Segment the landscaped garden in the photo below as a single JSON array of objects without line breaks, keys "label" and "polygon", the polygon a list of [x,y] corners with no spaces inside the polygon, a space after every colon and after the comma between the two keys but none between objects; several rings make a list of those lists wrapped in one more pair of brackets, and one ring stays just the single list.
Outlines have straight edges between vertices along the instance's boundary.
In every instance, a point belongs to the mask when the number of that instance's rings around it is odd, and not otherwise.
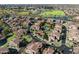
[{"label": "landscaped garden", "polygon": [[47,17],[58,16],[65,16],[65,15],[64,11],[58,10],[51,10],[49,11],[41,12],[41,14],[39,14],[40,16]]}]

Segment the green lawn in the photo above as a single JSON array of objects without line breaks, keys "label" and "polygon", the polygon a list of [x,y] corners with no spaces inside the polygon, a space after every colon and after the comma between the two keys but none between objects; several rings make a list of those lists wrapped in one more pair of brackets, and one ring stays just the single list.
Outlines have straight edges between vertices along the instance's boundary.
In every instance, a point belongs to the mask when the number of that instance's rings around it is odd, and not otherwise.
[{"label": "green lawn", "polygon": [[15,33],[14,35],[10,37],[7,39],[7,43],[0,47],[7,47],[9,42],[14,41],[12,40],[16,37]]},{"label": "green lawn", "polygon": [[60,47],[62,45],[62,41],[57,42],[59,41],[54,41],[53,43],[56,47]]},{"label": "green lawn", "polygon": [[68,40],[66,40],[66,44],[65,45],[70,48],[73,46],[73,42]]},{"label": "green lawn", "polygon": [[15,33],[14,35],[8,38],[8,42],[13,41],[14,37],[15,39],[16,37]]},{"label": "green lawn", "polygon": [[58,10],[49,10],[51,11],[46,11],[41,13],[40,16],[47,17],[58,16],[65,16],[65,15],[64,11]]},{"label": "green lawn", "polygon": [[30,42],[32,39],[32,37],[28,35],[23,36],[23,38],[28,42]]},{"label": "green lawn", "polygon": [[31,13],[29,12],[17,12],[17,15],[24,16],[29,15]]}]

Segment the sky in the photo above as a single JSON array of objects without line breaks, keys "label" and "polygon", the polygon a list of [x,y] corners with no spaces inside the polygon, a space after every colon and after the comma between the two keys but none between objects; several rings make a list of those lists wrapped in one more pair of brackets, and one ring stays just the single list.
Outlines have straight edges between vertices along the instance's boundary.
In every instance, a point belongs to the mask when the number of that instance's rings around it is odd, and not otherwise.
[{"label": "sky", "polygon": [[78,3],[79,0],[4,0],[0,0],[0,4],[79,4],[79,1]]}]

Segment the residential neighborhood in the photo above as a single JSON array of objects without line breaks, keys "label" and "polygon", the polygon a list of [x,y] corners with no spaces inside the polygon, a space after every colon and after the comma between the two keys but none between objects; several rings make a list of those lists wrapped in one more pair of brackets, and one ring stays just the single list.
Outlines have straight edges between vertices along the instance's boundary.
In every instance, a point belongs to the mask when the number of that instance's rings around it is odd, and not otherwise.
[{"label": "residential neighborhood", "polygon": [[52,5],[54,4],[50,5],[27,5],[23,4],[25,5],[0,5],[0,54],[79,54],[79,5]]}]

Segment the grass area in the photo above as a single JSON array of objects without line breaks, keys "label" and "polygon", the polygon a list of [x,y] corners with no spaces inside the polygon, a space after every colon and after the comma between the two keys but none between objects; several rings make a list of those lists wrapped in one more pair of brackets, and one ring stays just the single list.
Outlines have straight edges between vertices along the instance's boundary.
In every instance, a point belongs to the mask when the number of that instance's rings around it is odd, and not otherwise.
[{"label": "grass area", "polygon": [[29,12],[17,12],[17,15],[24,16],[29,15],[31,13]]},{"label": "grass area", "polygon": [[2,9],[4,10],[0,9],[0,15],[2,16],[6,15],[10,15],[14,14],[20,16],[25,16],[30,14],[30,12],[28,11],[18,11],[10,10],[6,9],[8,10]]},{"label": "grass area", "polygon": [[40,16],[47,17],[58,16],[65,16],[65,15],[64,11],[58,10],[53,10],[49,11],[46,11],[41,13]]},{"label": "grass area", "polygon": [[13,41],[14,37],[15,39],[16,37],[15,33],[14,35],[8,38],[8,42],[9,42]]},{"label": "grass area", "polygon": [[0,15],[7,14],[12,14],[10,13],[14,11],[10,10],[1,10],[0,8]]},{"label": "grass area", "polygon": [[62,45],[62,41],[57,42],[59,41],[54,41],[53,43],[56,47],[60,47]]},{"label": "grass area", "polygon": [[32,39],[32,37],[28,35],[23,36],[23,38],[28,42],[30,42]]},{"label": "grass area", "polygon": [[65,45],[70,48],[73,46],[73,42],[68,40],[66,40],[66,44]]},{"label": "grass area", "polygon": [[10,37],[7,39],[7,43],[0,47],[7,47],[9,42],[14,41],[12,40],[16,37],[15,33],[14,35]]}]

